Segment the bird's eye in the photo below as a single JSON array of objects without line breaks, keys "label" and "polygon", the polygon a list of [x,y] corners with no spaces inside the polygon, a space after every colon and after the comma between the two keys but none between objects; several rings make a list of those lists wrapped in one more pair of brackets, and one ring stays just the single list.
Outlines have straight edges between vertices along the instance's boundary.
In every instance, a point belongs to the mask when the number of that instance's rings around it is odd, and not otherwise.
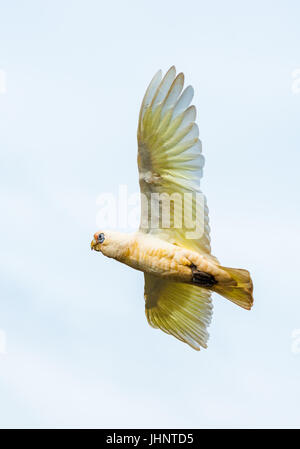
[{"label": "bird's eye", "polygon": [[105,239],[104,233],[100,233],[98,236],[98,241],[99,243],[103,243]]}]

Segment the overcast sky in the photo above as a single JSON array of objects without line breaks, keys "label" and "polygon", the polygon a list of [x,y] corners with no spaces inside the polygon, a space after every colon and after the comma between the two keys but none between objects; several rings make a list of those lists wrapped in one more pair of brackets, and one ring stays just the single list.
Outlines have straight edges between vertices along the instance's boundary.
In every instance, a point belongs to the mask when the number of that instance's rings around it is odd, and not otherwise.
[{"label": "overcast sky", "polygon": [[[299,278],[300,54],[299,1],[157,1],[2,1],[0,20],[0,197],[1,201],[0,394],[0,427],[300,427],[300,309]],[[172,64],[185,73],[187,84],[194,85],[200,135],[206,160],[202,189],[208,198],[213,252],[225,266],[248,268],[253,276],[255,305],[250,313],[218,296],[213,295],[214,311],[208,348],[198,353],[170,336],[149,327],[144,316],[143,275],[131,269],[90,250],[90,240],[97,229],[98,197],[104,192],[118,193],[119,185],[127,185],[129,195],[138,191],[136,132],[139,107],[146,88],[154,73],[160,68],[166,71]]]}]

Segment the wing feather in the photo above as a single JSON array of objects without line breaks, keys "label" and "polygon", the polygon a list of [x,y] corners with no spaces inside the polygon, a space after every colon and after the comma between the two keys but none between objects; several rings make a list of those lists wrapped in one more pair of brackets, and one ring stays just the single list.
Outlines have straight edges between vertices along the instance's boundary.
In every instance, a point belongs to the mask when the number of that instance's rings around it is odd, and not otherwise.
[{"label": "wing feather", "polygon": [[171,87],[176,75],[176,70],[174,66],[172,66],[168,71],[164,77],[159,85],[151,103],[151,109],[154,111],[158,105],[160,105],[166,97]]},{"label": "wing feather", "polygon": [[168,93],[165,98],[163,103],[162,114],[162,118],[168,110],[174,107],[182,91],[184,83],[184,74],[180,72],[174,80],[170,88]]},{"label": "wing feather", "polygon": [[193,98],[194,94],[194,90],[192,86],[188,86],[183,92],[176,104],[176,107],[175,105],[174,110],[173,117],[175,117],[181,113],[186,109],[187,109],[191,102]]},{"label": "wing feather", "polygon": [[144,113],[151,103],[154,96],[161,81],[162,76],[162,72],[160,69],[154,76],[151,81],[147,89],[143,99],[140,111],[139,122],[141,126],[143,122]]}]

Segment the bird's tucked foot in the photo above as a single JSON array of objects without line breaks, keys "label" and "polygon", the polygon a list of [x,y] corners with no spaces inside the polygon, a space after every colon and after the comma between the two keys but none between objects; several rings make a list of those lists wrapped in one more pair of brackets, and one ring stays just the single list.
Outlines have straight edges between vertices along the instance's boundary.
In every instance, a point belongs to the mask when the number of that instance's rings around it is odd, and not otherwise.
[{"label": "bird's tucked foot", "polygon": [[208,288],[214,286],[217,282],[214,276],[208,273],[201,271],[198,270],[196,266],[193,264],[191,265],[192,275],[192,281],[193,283],[202,287],[206,287]]}]

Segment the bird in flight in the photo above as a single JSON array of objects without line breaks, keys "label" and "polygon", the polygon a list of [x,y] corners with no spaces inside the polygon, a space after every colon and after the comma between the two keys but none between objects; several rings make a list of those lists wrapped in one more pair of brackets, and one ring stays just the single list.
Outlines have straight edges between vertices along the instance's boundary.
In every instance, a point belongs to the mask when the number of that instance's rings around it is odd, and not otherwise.
[{"label": "bird in flight", "polygon": [[253,303],[253,286],[248,270],[223,267],[211,253],[206,197],[200,192],[200,180],[204,163],[198,128],[195,122],[196,114],[195,106],[190,106],[193,96],[193,89],[190,85],[184,89],[184,75],[180,72],[176,77],[176,70],[173,65],[163,77],[161,71],[157,72],[146,91],[140,110],[137,136],[138,140],[138,164],[141,195],[141,220],[139,230],[133,233],[125,233],[101,230],[95,233],[91,244],[91,248],[144,273],[144,285],[145,311],[148,322],[153,328],[158,328],[184,342],[196,350],[207,347],[208,334],[207,328],[210,323],[212,314],[211,293],[215,292],[243,308],[250,310]]}]

